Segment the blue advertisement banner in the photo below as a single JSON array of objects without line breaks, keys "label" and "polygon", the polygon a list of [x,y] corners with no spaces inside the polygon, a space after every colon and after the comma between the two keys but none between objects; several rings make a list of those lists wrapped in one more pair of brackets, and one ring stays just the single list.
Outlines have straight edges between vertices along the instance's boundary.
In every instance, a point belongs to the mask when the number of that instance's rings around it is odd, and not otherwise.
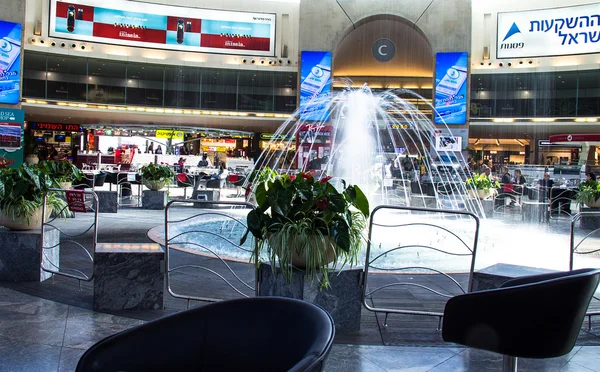
[{"label": "blue advertisement banner", "polygon": [[21,51],[21,25],[16,23],[0,21],[0,103],[9,104],[18,104],[20,99]]},{"label": "blue advertisement banner", "polygon": [[300,119],[314,121],[327,121],[330,115],[331,89],[331,69],[332,61],[331,52],[303,51],[301,57],[300,110]]},{"label": "blue advertisement banner", "polygon": [[435,111],[434,116],[435,124],[466,124],[467,116],[467,84],[468,52],[450,52],[448,53],[436,53],[436,60]]},{"label": "blue advertisement banner", "polygon": [[23,136],[24,114],[23,110],[0,108],[0,168],[4,167],[17,168],[22,164],[24,155],[23,148],[24,139]]}]

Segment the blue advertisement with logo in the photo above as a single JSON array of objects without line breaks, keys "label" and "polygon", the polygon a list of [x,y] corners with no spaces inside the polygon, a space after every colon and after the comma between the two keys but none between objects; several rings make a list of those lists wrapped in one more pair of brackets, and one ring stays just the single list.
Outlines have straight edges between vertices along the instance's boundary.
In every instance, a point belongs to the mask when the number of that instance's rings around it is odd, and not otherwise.
[{"label": "blue advertisement with logo", "polygon": [[301,57],[300,101],[300,119],[314,121],[327,121],[330,115],[331,91],[331,70],[332,60],[330,52],[303,51]]},{"label": "blue advertisement with logo", "polygon": [[468,52],[447,52],[436,54],[435,112],[434,117],[435,124],[466,124],[467,116],[467,84]]},{"label": "blue advertisement with logo", "polygon": [[21,63],[20,59],[21,53],[21,25],[16,23],[0,21],[0,103],[11,104],[18,104],[20,99],[20,69]]},{"label": "blue advertisement with logo", "polygon": [[24,114],[23,110],[0,108],[0,168],[7,167],[16,168],[22,164],[23,160],[23,136]]}]

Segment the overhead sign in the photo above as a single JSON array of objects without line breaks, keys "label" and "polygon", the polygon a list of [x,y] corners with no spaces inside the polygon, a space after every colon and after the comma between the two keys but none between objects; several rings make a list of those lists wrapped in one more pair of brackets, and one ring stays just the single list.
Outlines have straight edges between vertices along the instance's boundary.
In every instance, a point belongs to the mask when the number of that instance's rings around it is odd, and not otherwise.
[{"label": "overhead sign", "polygon": [[303,51],[301,55],[301,70],[300,103],[300,120],[323,121],[327,121],[330,115],[331,91],[332,61],[331,52],[325,52]]},{"label": "overhead sign", "polygon": [[20,24],[10,22],[0,21],[0,103],[11,104],[15,104],[19,103],[20,99],[21,59],[21,32],[22,28]]},{"label": "overhead sign", "polygon": [[436,53],[436,76],[435,99],[435,107],[434,118],[435,124],[466,124],[467,115],[466,111],[467,107],[467,98],[468,52],[451,52],[449,53]]},{"label": "overhead sign", "polygon": [[391,40],[387,39],[379,39],[372,45],[372,54],[375,59],[380,62],[386,62],[391,60],[395,56],[396,50],[396,46]]},{"label": "overhead sign", "polygon": [[82,190],[68,190],[65,191],[68,207],[71,212],[81,212],[86,213],[87,209],[85,204],[84,191]]},{"label": "overhead sign", "polygon": [[497,32],[497,58],[510,58],[551,56],[596,53],[600,53],[600,3],[594,4],[529,11],[498,13]]},{"label": "overhead sign", "polygon": [[85,41],[140,47],[167,49],[183,51],[250,55],[275,55],[275,27],[276,15],[268,13],[253,13],[202,9],[123,0],[50,0],[50,19],[49,36]]},{"label": "overhead sign", "polygon": [[178,139],[183,140],[184,138],[184,131],[176,130],[161,129],[157,129],[156,132],[155,137],[157,138],[174,139]]},{"label": "overhead sign", "polygon": [[73,124],[51,123],[40,123],[34,122],[32,124],[32,128],[38,130],[64,131],[80,132],[83,129],[77,124]]}]

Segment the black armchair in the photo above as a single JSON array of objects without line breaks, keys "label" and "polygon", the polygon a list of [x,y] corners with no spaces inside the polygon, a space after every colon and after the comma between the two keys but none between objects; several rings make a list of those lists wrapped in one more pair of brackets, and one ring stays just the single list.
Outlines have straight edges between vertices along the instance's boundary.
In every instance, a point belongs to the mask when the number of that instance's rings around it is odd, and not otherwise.
[{"label": "black armchair", "polygon": [[572,271],[538,275],[519,278],[507,281],[500,288],[456,296],[447,301],[445,308],[442,335],[445,341],[499,353],[504,355],[504,370],[516,371],[517,357],[534,358],[546,358],[557,357],[569,353],[574,346],[591,299],[598,285],[600,278],[600,269],[581,269]]},{"label": "black armchair", "polygon": [[219,302],[185,311],[153,321],[106,338],[98,342],[85,352],[79,361],[76,371],[159,371],[321,371],[332,344],[335,332],[333,321],[329,314],[315,305],[299,300],[276,297],[256,297]]}]

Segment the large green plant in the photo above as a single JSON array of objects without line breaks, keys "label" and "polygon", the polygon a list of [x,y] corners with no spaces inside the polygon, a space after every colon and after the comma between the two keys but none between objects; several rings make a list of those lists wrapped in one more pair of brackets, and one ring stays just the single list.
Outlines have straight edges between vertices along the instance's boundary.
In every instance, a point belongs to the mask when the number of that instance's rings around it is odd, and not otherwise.
[{"label": "large green plant", "polygon": [[367,198],[358,186],[347,185],[342,181],[344,189],[340,192],[330,182],[331,176],[318,180],[308,173],[301,173],[296,176],[274,173],[269,168],[255,177],[256,185],[254,190],[258,207],[247,215],[248,228],[241,241],[242,245],[250,232],[254,236],[257,246],[257,253],[266,252],[273,268],[278,261],[284,276],[291,279],[291,249],[295,249],[297,254],[305,254],[307,274],[313,280],[319,271],[323,273],[322,287],[329,286],[327,250],[321,247],[334,246],[334,266],[341,259],[344,263],[356,264],[358,252],[362,246],[362,234],[366,226],[366,219],[369,215],[369,204]]},{"label": "large green plant", "polygon": [[153,181],[165,181],[170,180],[174,177],[174,173],[169,166],[161,165],[156,165],[151,163],[141,168],[141,173],[144,180]]},{"label": "large green plant", "polygon": [[44,195],[48,194],[47,199],[47,205],[51,206],[55,211],[63,211],[67,204],[53,193],[48,192],[50,188],[56,186],[56,181],[51,175],[47,173],[43,166],[23,164],[18,168],[14,169],[10,168],[4,168],[0,169],[0,208],[5,215],[11,216],[13,220],[16,218],[25,218],[27,222],[37,209],[43,206]]},{"label": "large green plant", "polygon": [[72,182],[81,180],[84,174],[74,165],[70,161],[64,160],[57,160],[59,161],[50,160],[40,162],[40,168],[53,179],[57,183],[53,186],[59,187],[58,182]]},{"label": "large green plant", "polygon": [[483,174],[476,174],[466,180],[466,185],[467,189],[476,190],[485,190],[496,189],[500,188],[499,182],[490,176]]},{"label": "large green plant", "polygon": [[596,202],[600,197],[600,182],[592,180],[588,180],[580,184],[578,192],[575,197],[578,202],[586,204],[591,204]]}]

